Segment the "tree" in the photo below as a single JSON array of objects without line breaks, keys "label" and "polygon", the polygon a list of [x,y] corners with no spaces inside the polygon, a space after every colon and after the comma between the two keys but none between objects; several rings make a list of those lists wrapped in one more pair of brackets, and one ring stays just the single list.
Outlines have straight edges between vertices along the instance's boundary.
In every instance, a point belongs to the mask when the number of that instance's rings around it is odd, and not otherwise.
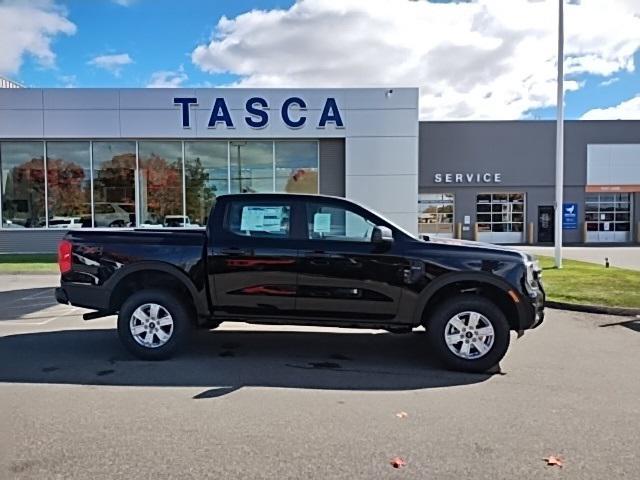
[{"label": "tree", "polygon": [[199,157],[192,161],[185,162],[186,194],[186,212],[191,221],[203,225],[206,223],[208,213],[216,198],[215,187],[212,183],[209,173],[205,170]]}]

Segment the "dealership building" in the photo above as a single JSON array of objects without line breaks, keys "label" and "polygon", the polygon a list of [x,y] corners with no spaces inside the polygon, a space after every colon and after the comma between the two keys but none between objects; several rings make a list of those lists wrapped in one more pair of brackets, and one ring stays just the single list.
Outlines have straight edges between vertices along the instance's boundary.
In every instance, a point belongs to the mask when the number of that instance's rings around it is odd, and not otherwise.
[{"label": "dealership building", "polygon": [[[424,235],[517,244],[553,242],[553,221],[555,158],[555,123],[547,121],[462,122],[418,121],[418,88],[332,89],[58,89],[0,88],[0,139],[1,203],[0,252],[53,252],[58,239],[70,228],[196,228],[205,224],[208,210],[219,194],[242,192],[283,192],[316,193],[344,196],[369,206],[410,231]],[[564,239],[566,243],[637,243],[640,227],[640,121],[567,121],[565,131]]]}]

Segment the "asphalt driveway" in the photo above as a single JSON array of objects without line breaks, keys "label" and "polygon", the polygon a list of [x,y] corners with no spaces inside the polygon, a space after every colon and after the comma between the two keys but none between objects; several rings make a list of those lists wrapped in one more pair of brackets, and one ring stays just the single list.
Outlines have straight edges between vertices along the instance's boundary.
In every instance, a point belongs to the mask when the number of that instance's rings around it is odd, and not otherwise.
[{"label": "asphalt driveway", "polygon": [[[497,375],[473,375],[444,371],[425,348],[424,333],[398,335],[377,332],[320,328],[259,327],[233,323],[195,336],[192,350],[169,362],[136,361],[119,346],[114,329],[114,317],[83,323],[80,310],[54,304],[50,296],[53,277],[0,279],[0,466],[0,478],[131,479],[198,478],[289,478],[354,479],[358,478],[591,479],[640,478],[640,428],[640,319],[589,315],[550,310],[544,325],[514,342]],[[546,466],[543,457],[558,455],[564,459],[564,468]],[[389,463],[397,455],[406,461],[406,466],[395,470]]]}]

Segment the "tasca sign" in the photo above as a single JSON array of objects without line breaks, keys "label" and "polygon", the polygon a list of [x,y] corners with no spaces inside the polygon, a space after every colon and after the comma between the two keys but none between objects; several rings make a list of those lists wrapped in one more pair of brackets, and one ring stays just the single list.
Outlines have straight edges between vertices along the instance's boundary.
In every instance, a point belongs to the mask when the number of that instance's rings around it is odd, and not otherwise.
[{"label": "tasca sign", "polygon": [[[208,122],[208,128],[235,128],[240,121],[252,128],[259,129],[268,125],[274,112],[270,110],[269,102],[261,97],[255,96],[247,99],[242,114],[232,115],[224,97],[216,97],[212,104]],[[295,96],[285,99],[277,115],[278,119],[291,129],[300,129],[308,125],[307,105],[304,99]],[[327,97],[317,123],[314,127],[321,129],[331,125],[337,128],[344,128],[344,123],[335,98]],[[191,106],[198,105],[198,97],[174,97],[174,104],[180,107],[181,112],[182,128],[191,128]]]}]

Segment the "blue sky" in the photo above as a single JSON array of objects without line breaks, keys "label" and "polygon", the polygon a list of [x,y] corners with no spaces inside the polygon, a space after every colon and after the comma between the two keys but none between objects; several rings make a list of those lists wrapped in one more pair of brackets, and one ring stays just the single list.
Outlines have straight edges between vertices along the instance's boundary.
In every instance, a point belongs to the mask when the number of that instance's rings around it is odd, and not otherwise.
[{"label": "blue sky", "polygon": [[[75,35],[58,37],[54,44],[58,65],[54,70],[42,68],[35,59],[27,57],[23,67],[16,79],[29,86],[45,87],[64,86],[70,83],[80,87],[145,87],[154,71],[176,70],[182,65],[190,80],[189,85],[225,84],[237,78],[231,74],[209,75],[192,65],[190,53],[196,46],[209,40],[214,26],[223,15],[231,17],[253,9],[288,8],[293,2],[289,1],[267,0],[254,1],[244,0],[223,1],[181,0],[136,0],[124,5],[108,0],[70,0],[57,3],[64,5],[68,13],[68,19],[78,27]],[[127,52],[134,62],[123,68],[117,76],[86,64],[93,58],[100,55],[116,54]]]},{"label": "blue sky", "polygon": [[[0,17],[12,7],[15,18],[45,12],[56,18],[44,20],[37,34],[46,39],[51,56],[38,45],[12,45],[16,52],[0,52],[0,73],[31,87],[142,87],[168,84],[186,86],[306,86],[413,85],[421,87],[421,117],[432,119],[466,119],[553,118],[555,113],[554,70],[555,0],[546,0],[547,7],[521,0],[484,0],[444,5],[440,2],[387,0],[306,0],[298,4],[291,0],[31,0],[0,0]],[[568,53],[575,61],[567,76],[566,117],[640,117],[640,75],[635,65],[640,64],[640,33],[640,5],[632,0],[621,0],[617,10],[601,0],[583,0],[567,8]],[[0,38],[16,38],[22,27],[7,14],[0,22]],[[67,22],[52,29],[50,22]],[[26,5],[32,10],[15,10]]]}]

